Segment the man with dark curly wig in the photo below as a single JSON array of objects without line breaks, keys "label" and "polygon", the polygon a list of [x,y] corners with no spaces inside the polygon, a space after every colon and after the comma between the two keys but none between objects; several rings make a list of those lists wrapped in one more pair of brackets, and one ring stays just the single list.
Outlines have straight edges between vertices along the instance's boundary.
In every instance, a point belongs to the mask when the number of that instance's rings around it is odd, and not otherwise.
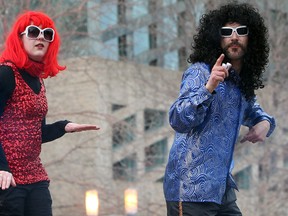
[{"label": "man with dark curly wig", "polygon": [[268,62],[269,48],[267,40],[268,32],[263,19],[255,8],[248,4],[233,2],[222,6],[218,9],[210,11],[201,18],[198,32],[194,37],[192,52],[187,61],[192,65],[184,72],[179,96],[170,108],[169,117],[170,125],[175,131],[175,139],[170,152],[164,178],[164,191],[167,207],[167,216],[201,216],[205,215],[218,216],[237,216],[242,215],[236,203],[236,197],[234,189],[238,189],[231,173],[234,165],[233,158],[233,153],[241,125],[247,126],[249,130],[240,142],[263,142],[273,131],[275,127],[275,119],[263,111],[256,101],[255,90],[263,87],[262,75]]}]

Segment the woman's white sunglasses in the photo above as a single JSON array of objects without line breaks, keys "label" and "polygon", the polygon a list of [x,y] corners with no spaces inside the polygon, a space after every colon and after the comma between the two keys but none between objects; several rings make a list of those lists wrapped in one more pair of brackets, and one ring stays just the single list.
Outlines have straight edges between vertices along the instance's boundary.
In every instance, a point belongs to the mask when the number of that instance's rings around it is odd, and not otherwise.
[{"label": "woman's white sunglasses", "polygon": [[44,40],[48,42],[52,42],[54,39],[55,32],[52,28],[48,28],[42,29],[37,26],[33,25],[30,25],[26,27],[25,31],[21,33],[21,35],[25,34],[27,38],[31,39],[35,39],[39,38],[40,34],[44,34],[43,35]]}]

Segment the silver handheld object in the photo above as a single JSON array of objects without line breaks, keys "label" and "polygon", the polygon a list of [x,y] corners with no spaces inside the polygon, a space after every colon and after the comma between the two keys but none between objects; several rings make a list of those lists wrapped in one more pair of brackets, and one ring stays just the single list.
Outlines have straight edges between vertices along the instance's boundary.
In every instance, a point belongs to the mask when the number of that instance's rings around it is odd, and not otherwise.
[{"label": "silver handheld object", "polygon": [[226,63],[222,63],[222,66],[226,68],[226,70],[229,70],[232,66],[229,62],[228,63],[224,64]]}]

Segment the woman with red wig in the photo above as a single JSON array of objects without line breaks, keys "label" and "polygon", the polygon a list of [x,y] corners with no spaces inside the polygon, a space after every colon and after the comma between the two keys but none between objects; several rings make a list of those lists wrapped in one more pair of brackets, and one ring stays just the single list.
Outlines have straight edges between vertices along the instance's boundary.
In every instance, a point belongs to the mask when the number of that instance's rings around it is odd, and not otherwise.
[{"label": "woman with red wig", "polygon": [[0,216],[52,216],[52,202],[49,190],[49,178],[40,160],[41,144],[47,142],[57,139],[69,132],[76,132],[88,130],[98,130],[99,128],[95,125],[73,123],[66,120],[58,121],[52,124],[46,124],[45,118],[47,113],[47,103],[43,79],[54,76],[66,68],[59,65],[57,58],[60,42],[59,36],[52,19],[42,12],[28,11],[19,16],[7,38],[3,52],[0,58]]}]

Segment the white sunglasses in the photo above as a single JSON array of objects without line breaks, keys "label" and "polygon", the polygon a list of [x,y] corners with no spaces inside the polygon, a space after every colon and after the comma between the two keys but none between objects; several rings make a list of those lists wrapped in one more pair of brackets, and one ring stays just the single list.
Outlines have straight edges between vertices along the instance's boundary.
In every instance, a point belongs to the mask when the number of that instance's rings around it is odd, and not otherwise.
[{"label": "white sunglasses", "polygon": [[234,31],[239,36],[244,36],[248,35],[249,31],[247,26],[239,26],[235,28],[231,27],[222,27],[220,30],[220,35],[223,37],[231,37]]},{"label": "white sunglasses", "polygon": [[31,39],[35,39],[39,38],[40,34],[42,34],[45,41],[50,42],[52,42],[54,39],[55,32],[52,28],[48,28],[42,29],[37,26],[34,25],[30,25],[26,27],[25,31],[21,33],[21,35],[25,34],[27,38]]}]

